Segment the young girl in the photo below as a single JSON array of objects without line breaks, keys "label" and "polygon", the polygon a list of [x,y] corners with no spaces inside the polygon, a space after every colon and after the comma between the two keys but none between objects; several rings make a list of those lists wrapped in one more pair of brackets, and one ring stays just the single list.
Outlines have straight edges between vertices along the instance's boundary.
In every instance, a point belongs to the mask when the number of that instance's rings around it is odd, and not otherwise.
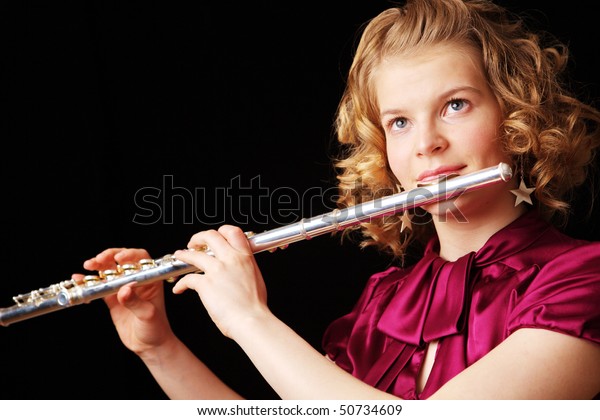
[{"label": "young girl", "polygon": [[[242,229],[228,225],[193,235],[186,250],[176,251],[175,257],[198,268],[204,274],[187,274],[173,288],[175,294],[193,288],[222,334],[236,341],[280,397],[292,399],[455,399],[592,399],[600,392],[600,244],[571,238],[560,232],[568,214],[568,193],[588,178],[588,169],[600,140],[600,112],[574,98],[560,82],[568,58],[564,45],[543,43],[544,38],[527,30],[523,23],[495,4],[484,0],[408,0],[404,6],[385,10],[366,25],[356,52],[337,115],[337,131],[344,153],[337,162],[341,207],[357,204],[356,197],[367,200],[392,189],[409,190],[454,175],[463,175],[507,161],[515,173],[509,184],[498,184],[461,195],[452,203],[439,203],[361,225],[366,245],[375,245],[398,256],[398,265],[371,277],[353,311],[332,323],[323,338],[324,356],[269,311],[265,284]],[[167,395],[174,399],[226,399],[243,397],[220,380],[175,336],[166,317],[162,283],[140,287],[126,286],[105,299],[123,343],[141,358]],[[102,270],[150,257],[144,249],[111,248],[84,263],[86,270]],[[403,261],[411,244],[423,243],[423,255],[415,264]],[[208,246],[213,253],[198,251]]]}]

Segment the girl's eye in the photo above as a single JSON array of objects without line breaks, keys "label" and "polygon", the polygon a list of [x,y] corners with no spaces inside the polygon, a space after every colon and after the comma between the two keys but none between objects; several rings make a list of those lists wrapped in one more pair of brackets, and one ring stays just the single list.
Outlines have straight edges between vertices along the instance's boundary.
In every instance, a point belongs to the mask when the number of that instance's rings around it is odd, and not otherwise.
[{"label": "girl's eye", "polygon": [[453,112],[457,112],[462,110],[466,105],[466,101],[462,99],[453,99],[448,102],[448,109]]},{"label": "girl's eye", "polygon": [[407,120],[404,118],[397,118],[391,121],[391,123],[392,129],[395,129],[396,130],[405,128],[407,124]]}]

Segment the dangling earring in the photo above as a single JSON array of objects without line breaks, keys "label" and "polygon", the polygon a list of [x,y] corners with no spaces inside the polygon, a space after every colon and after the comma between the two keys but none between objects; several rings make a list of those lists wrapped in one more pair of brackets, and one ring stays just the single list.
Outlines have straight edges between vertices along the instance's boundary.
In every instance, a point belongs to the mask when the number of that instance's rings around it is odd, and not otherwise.
[{"label": "dangling earring", "polygon": [[519,205],[522,202],[526,202],[531,205],[533,204],[530,196],[535,189],[534,186],[530,188],[526,186],[524,179],[523,158],[522,154],[519,158],[519,164],[520,168],[519,169],[521,178],[519,188],[517,189],[510,190],[516,197],[515,203],[515,207]]},{"label": "dangling earring", "polygon": [[[401,219],[401,225],[400,230],[401,234],[405,229],[412,230],[412,225],[411,220],[413,216],[413,215],[408,212],[408,210],[405,210],[402,215],[400,221]],[[401,186],[400,185],[396,185],[398,192],[402,192],[403,190]]]},{"label": "dangling earring", "polygon": [[407,210],[405,211],[404,211],[401,217],[401,225],[400,232],[402,233],[405,229],[412,230],[412,224],[411,222],[412,216]]}]

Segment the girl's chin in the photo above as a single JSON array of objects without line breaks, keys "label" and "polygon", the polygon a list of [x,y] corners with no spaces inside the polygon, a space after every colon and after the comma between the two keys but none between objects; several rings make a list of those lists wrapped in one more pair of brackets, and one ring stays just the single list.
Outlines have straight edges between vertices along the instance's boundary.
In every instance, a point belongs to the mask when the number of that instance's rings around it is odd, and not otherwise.
[{"label": "girl's chin", "polygon": [[460,203],[457,203],[457,199],[447,200],[438,202],[420,207],[429,213],[434,220],[443,222],[448,221],[468,222],[463,212],[460,208]]}]

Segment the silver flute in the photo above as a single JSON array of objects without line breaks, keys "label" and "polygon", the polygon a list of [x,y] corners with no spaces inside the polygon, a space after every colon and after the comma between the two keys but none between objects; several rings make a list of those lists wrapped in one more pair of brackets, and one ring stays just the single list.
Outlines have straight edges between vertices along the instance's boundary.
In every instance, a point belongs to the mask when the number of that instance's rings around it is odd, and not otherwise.
[{"label": "silver flute", "polygon": [[[351,226],[425,205],[455,198],[466,192],[501,182],[508,182],[512,176],[511,167],[504,162],[495,166],[468,174],[444,179],[440,182],[387,196],[306,219],[257,234],[246,232],[253,253],[258,253],[266,250],[273,251],[295,242],[315,237],[330,232],[343,230]],[[134,282],[137,286],[163,280],[172,281],[183,275],[200,271],[197,267],[183,262],[168,254],[159,259],[144,259],[135,264],[127,264],[120,266],[115,270],[105,270],[95,275],[89,275],[80,280],[70,279],[45,287],[12,297],[15,305],[0,309],[0,325],[4,326],[107,296],[115,293],[124,285]],[[212,255],[212,251],[207,248],[202,251]]]}]

